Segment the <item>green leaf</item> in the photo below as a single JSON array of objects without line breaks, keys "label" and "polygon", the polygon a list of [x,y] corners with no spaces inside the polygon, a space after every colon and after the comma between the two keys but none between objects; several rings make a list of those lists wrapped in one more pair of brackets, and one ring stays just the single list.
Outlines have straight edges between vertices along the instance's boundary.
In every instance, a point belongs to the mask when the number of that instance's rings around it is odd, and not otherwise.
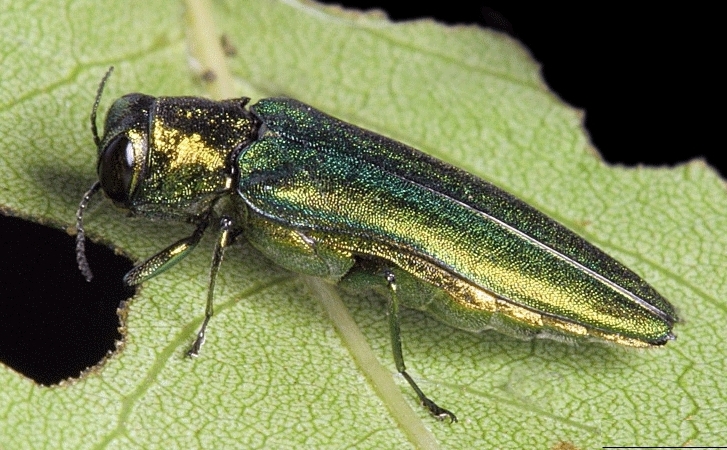
[{"label": "green leaf", "polygon": [[[342,298],[359,328],[347,326],[334,290],[318,282],[304,279],[271,266],[246,245],[228,251],[218,283],[217,308],[204,349],[196,361],[183,357],[203,316],[213,238],[208,235],[193,254],[169,272],[145,284],[129,308],[124,349],[79,380],[51,388],[41,386],[0,365],[0,448],[254,448],[327,447],[400,448],[404,446],[462,448],[550,448],[572,442],[576,447],[716,445],[727,441],[727,357],[719,329],[727,320],[727,219],[724,181],[700,161],[668,169],[610,167],[601,162],[582,129],[582,115],[558,100],[543,83],[537,63],[510,37],[473,27],[447,27],[427,21],[393,24],[381,17],[297,2],[113,2],[21,1],[0,3],[0,148],[0,207],[41,222],[70,227],[79,198],[95,178],[95,153],[87,118],[99,80],[109,65],[117,67],[104,95],[102,110],[117,96],[134,90],[154,95],[291,96],[358,125],[402,141],[496,183],[569,226],[641,274],[678,307],[685,321],[677,327],[678,340],[659,350],[637,351],[586,343],[574,345],[548,341],[522,342],[492,333],[473,335],[451,329],[415,312],[405,314],[402,329],[407,366],[426,392],[461,419],[452,425],[435,422],[419,405],[402,378],[395,376],[382,298]],[[129,220],[106,203],[87,216],[90,237],[108,240],[141,260],[190,231],[186,225]],[[224,33],[237,55],[225,58],[217,44]],[[203,83],[200,68],[211,69],[215,82]]]}]

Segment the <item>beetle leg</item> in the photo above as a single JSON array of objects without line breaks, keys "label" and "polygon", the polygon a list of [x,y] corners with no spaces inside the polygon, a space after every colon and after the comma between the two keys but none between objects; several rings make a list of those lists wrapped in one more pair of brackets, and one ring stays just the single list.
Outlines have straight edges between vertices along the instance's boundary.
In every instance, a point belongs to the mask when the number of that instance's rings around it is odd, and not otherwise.
[{"label": "beetle leg", "polygon": [[394,359],[397,370],[407,381],[416,393],[424,407],[428,409],[433,416],[439,420],[443,420],[448,417],[452,423],[457,421],[455,414],[448,410],[440,407],[425,395],[408,373],[407,374],[403,356],[401,341],[399,306],[399,301],[397,291],[397,286],[395,276],[391,270],[385,269],[384,273],[391,295],[389,295],[387,312]]},{"label": "beetle leg", "polygon": [[127,285],[132,286],[142,283],[168,269],[188,255],[196,246],[199,242],[207,226],[208,222],[205,220],[199,224],[193,234],[176,242],[158,253],[149,258],[126,273],[123,279]]},{"label": "beetle leg", "polygon": [[210,279],[208,291],[206,308],[204,321],[191,348],[188,350],[187,355],[191,357],[197,357],[205,339],[205,334],[207,326],[214,312],[214,290],[219,267],[223,259],[225,249],[231,242],[231,231],[233,227],[232,219],[224,215],[220,220],[219,231],[220,229],[219,237],[213,254],[213,258],[210,270]]}]

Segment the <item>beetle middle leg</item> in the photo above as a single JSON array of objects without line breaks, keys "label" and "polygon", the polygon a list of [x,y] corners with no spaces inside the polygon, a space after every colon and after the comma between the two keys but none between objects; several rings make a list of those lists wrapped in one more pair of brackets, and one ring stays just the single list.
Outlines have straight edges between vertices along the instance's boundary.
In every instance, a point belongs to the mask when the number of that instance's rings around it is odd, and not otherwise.
[{"label": "beetle middle leg", "polygon": [[448,417],[452,423],[458,421],[454,413],[437,405],[434,401],[427,397],[412,378],[406,371],[401,344],[399,301],[397,290],[396,278],[393,272],[388,269],[384,269],[383,274],[387,282],[390,293],[388,297],[387,310],[388,320],[393,354],[395,363],[397,370],[406,380],[416,393],[424,407],[428,409],[432,415],[439,420],[443,420]]},{"label": "beetle middle leg", "polygon": [[205,339],[205,335],[208,324],[214,312],[214,292],[218,271],[223,259],[225,248],[231,244],[231,232],[233,228],[233,222],[229,217],[223,216],[220,220],[219,228],[220,232],[214,251],[212,263],[210,269],[210,280],[208,290],[207,301],[204,320],[195,340],[191,348],[187,351],[187,355],[191,357],[197,357]]}]

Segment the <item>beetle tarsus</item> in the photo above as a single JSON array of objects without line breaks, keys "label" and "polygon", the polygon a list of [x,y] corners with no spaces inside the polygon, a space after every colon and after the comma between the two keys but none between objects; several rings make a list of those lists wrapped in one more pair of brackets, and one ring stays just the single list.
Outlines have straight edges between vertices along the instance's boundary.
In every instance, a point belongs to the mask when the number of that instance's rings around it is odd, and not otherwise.
[{"label": "beetle tarsus", "polygon": [[406,379],[419,398],[423,406],[428,409],[431,414],[438,420],[443,421],[447,416],[450,420],[450,424],[458,421],[456,415],[447,409],[439,407],[436,403],[427,397],[405,370],[399,372]]},{"label": "beetle tarsus", "polygon": [[198,333],[196,338],[192,346],[187,352],[187,356],[193,358],[197,357],[205,341],[205,332],[209,318],[207,316],[201,328]]},{"label": "beetle tarsus", "polygon": [[435,403],[431,400],[425,397],[422,401],[422,405],[429,410],[430,413],[438,420],[443,421],[449,417],[450,423],[458,422],[458,420],[455,414],[448,410],[440,407]]}]

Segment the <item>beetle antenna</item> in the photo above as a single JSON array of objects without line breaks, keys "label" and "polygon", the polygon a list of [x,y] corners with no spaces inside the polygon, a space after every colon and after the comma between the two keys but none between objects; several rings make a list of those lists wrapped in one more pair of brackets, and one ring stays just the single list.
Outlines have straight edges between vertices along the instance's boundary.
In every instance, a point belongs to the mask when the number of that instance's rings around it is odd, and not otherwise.
[{"label": "beetle antenna", "polygon": [[83,225],[83,214],[90,200],[100,189],[101,185],[99,181],[96,181],[89,190],[84,195],[80,203],[77,212],[76,233],[76,257],[79,269],[88,283],[92,280],[93,276],[85,254],[85,231]]},{"label": "beetle antenna", "polygon": [[97,111],[100,101],[102,93],[105,87],[107,81],[113,71],[114,67],[110,66],[100,83],[97,92],[90,117],[91,121],[91,127],[95,143],[97,148],[100,147],[100,139],[98,134],[98,130],[96,122],[97,116]]}]

